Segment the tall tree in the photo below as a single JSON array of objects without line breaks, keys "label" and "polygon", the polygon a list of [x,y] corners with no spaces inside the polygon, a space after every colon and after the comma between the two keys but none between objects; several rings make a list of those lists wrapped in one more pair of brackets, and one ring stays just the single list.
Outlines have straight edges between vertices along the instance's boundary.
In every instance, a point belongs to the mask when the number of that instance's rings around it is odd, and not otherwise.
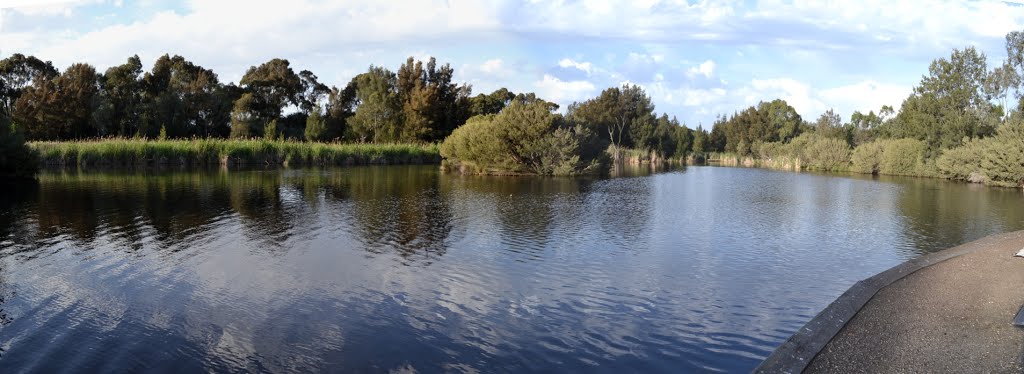
[{"label": "tall tree", "polygon": [[786,142],[800,135],[802,131],[802,126],[803,120],[796,110],[784,100],[780,99],[776,99],[767,103],[762,102],[758,106],[758,111],[763,114],[767,122],[767,126],[773,134],[771,139],[760,139],[763,141],[777,141]]},{"label": "tall tree", "polygon": [[984,89],[987,95],[992,98],[997,100],[1003,113],[1001,118],[1004,122],[1009,117],[1010,111],[1007,105],[1007,99],[1010,92],[1020,86],[1021,78],[1016,69],[1008,63],[1004,63],[991,71],[985,81]]},{"label": "tall tree", "polygon": [[54,140],[78,139],[98,135],[91,118],[99,90],[97,73],[91,65],[77,63],[70,66],[65,72],[54,79],[36,79],[31,87],[26,88],[15,103],[14,122],[24,127],[26,136],[30,139]]},{"label": "tall tree", "polygon": [[255,99],[253,93],[244,93],[239,99],[235,101],[231,115],[231,129],[230,136],[233,138],[252,138],[262,135],[265,125],[270,121],[266,121],[254,108]]},{"label": "tall tree", "polygon": [[343,137],[347,128],[347,120],[354,114],[357,101],[356,90],[356,81],[354,78],[343,90],[333,86],[328,96],[325,111],[325,140],[335,139]]},{"label": "tall tree", "polygon": [[255,107],[268,121],[279,118],[286,103],[298,106],[302,102],[301,95],[304,91],[303,81],[291,68],[288,60],[275,58],[258,66],[251,66],[239,82],[245,89],[253,94]]},{"label": "tall tree", "polygon": [[[1013,69],[1014,73],[1017,77],[1024,77],[1024,32],[1020,31],[1012,31],[1005,36],[1005,44],[1007,55],[1006,65]],[[1017,100],[1021,99],[1021,89],[1020,91],[1021,80],[1018,78],[1016,86],[1012,87],[1015,92]]]},{"label": "tall tree", "polygon": [[321,113],[323,111],[318,107],[315,106],[307,118],[304,132],[304,136],[307,141],[323,141],[328,140],[327,136],[328,136],[326,120]]},{"label": "tall tree", "polygon": [[33,56],[27,56],[17,53],[0,61],[0,114],[11,116],[14,110],[14,104],[21,95],[24,89],[32,85],[36,79],[51,80],[59,74],[50,61],[43,61]]},{"label": "tall tree", "polygon": [[171,137],[198,136],[225,136],[228,131],[228,126],[232,104],[241,94],[236,87],[228,87],[221,85],[216,74],[212,70],[204,68],[189,61],[180,56],[163,55],[155,62],[151,72],[145,73],[142,79],[142,85],[144,89],[141,122],[135,134],[123,134],[154,137],[161,128],[165,128]]},{"label": "tall tree", "polygon": [[298,75],[300,80],[302,89],[299,95],[299,106],[302,111],[307,114],[311,114],[320,105],[322,100],[329,96],[331,92],[331,88],[324,84],[319,82],[318,77],[309,70],[303,70]]},{"label": "tall tree", "polygon": [[428,141],[441,140],[466,121],[470,113],[470,87],[465,85],[460,86],[452,82],[454,71],[448,64],[438,66],[435,58],[430,58],[425,64],[410,57],[397,71],[397,93],[401,102],[404,121],[400,134],[401,139],[405,141],[423,140]]},{"label": "tall tree", "polygon": [[130,136],[137,132],[139,125],[139,118],[142,107],[142,99],[143,95],[141,82],[142,70],[141,59],[136,55],[129,58],[125,64],[114,66],[108,69],[100,79],[100,85],[99,104],[92,116],[100,135],[111,135]]},{"label": "tall tree", "polygon": [[[424,70],[422,62],[416,61],[410,56],[405,64],[401,65],[397,73],[397,94],[401,102],[403,121],[399,136],[401,141],[414,141],[428,136],[432,131],[436,121],[435,114],[440,112],[434,107],[439,105],[439,91],[428,81],[430,73]],[[435,60],[431,58],[431,68]]]},{"label": "tall tree", "polygon": [[986,56],[971,46],[961,50],[955,49],[949,59],[941,58],[933,61],[929,68],[929,72],[914,89],[912,94],[906,99],[890,130],[893,136],[901,138],[912,138],[924,141],[928,144],[927,157],[932,158],[937,157],[941,151],[960,144],[962,139],[986,136],[994,133],[995,125],[998,120],[994,106],[988,101],[983,88],[987,77]]},{"label": "tall tree", "polygon": [[821,114],[815,123],[815,131],[817,134],[825,137],[840,138],[844,138],[842,117],[831,108]]},{"label": "tall tree", "polygon": [[702,125],[698,125],[698,127],[694,131],[694,137],[693,142],[691,148],[694,153],[699,154],[703,154],[709,151],[709,135],[707,131],[703,129]]},{"label": "tall tree", "polygon": [[654,117],[654,105],[640,86],[626,84],[621,87],[615,87],[604,90],[598,97],[579,103],[574,103],[569,109],[569,116],[575,120],[588,126],[611,143],[616,150],[621,147],[634,146],[634,141],[629,137],[630,127],[633,123],[641,124]]},{"label": "tall tree", "polygon": [[402,118],[402,106],[396,87],[396,74],[384,68],[371,66],[368,72],[360,74],[354,78],[356,94],[356,104],[354,114],[347,119],[347,124],[354,137],[361,141],[384,142],[392,142],[398,140]]},{"label": "tall tree", "polygon": [[713,149],[721,151],[734,152],[744,155],[752,154],[756,144],[767,142],[787,142],[797,136],[804,131],[803,121],[800,115],[785,100],[777,99],[770,102],[761,102],[729,117],[721,116],[715,123],[712,129]]},{"label": "tall tree", "polygon": [[505,107],[511,103],[517,95],[506,88],[501,88],[489,94],[478,94],[470,99],[470,107],[469,111],[471,116],[490,114],[497,114]]}]

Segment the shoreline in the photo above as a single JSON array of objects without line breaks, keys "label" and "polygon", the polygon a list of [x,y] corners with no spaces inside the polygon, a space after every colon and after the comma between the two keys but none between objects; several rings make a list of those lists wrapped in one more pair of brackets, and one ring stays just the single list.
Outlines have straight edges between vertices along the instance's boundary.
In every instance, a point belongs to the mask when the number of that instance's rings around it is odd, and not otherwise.
[{"label": "shoreline", "polygon": [[61,142],[30,142],[28,146],[37,153],[40,165],[45,168],[76,167],[105,168],[174,167],[205,166],[275,166],[339,166],[407,164],[440,164],[441,160],[438,146],[434,144],[421,144],[329,143],[265,140],[193,139],[186,140],[114,139]]},{"label": "shoreline", "polygon": [[802,162],[798,159],[784,158],[780,160],[765,160],[748,157],[741,158],[737,156],[727,155],[717,160],[700,163],[687,162],[685,166],[707,166],[763,169],[787,172],[807,172],[841,176],[846,175],[885,177],[918,178],[981,186],[994,188],[1024,190],[1024,186],[1010,186],[969,181],[947,178],[942,176],[934,175],[895,174],[877,173],[862,173],[850,170],[840,171],[831,171],[797,168],[792,165],[800,166]]},{"label": "shoreline", "polygon": [[[880,273],[857,282],[775,349],[772,354],[753,370],[754,373],[800,373],[807,369],[825,349],[875,297],[882,290],[921,271],[938,264],[987,249],[993,244],[1024,236],[1024,230],[990,235],[958,246],[921,256],[904,262]],[[1011,315],[1007,323],[1013,321]]]}]

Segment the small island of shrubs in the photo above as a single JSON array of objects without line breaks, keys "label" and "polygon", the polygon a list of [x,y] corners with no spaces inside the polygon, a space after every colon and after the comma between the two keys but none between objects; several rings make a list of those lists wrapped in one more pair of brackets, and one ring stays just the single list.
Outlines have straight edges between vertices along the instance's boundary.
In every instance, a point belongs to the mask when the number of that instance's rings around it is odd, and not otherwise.
[{"label": "small island of shrubs", "polygon": [[549,103],[534,101],[514,101],[499,113],[475,116],[469,119],[466,124],[458,128],[442,143],[440,151],[445,160],[442,165],[443,169],[475,174],[501,174],[574,175],[599,173],[607,163],[602,144],[589,129],[569,121],[559,114],[552,113]]}]

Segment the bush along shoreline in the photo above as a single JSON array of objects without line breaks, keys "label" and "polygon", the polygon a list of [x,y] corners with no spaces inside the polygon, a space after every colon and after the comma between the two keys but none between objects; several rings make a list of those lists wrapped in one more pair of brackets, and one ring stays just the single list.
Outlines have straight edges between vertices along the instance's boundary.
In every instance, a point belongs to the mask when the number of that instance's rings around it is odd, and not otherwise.
[{"label": "bush along shoreline", "polygon": [[938,157],[931,159],[927,158],[928,148],[926,142],[914,139],[878,139],[852,147],[842,142],[826,141],[807,133],[787,144],[773,143],[756,144],[752,147],[758,154],[743,156],[733,153],[710,154],[707,159],[712,163],[724,166],[754,167],[794,171],[809,170],[832,172],[846,172],[863,174],[936,178],[1008,188],[1024,188],[1024,118],[1015,117],[998,127],[995,135],[984,138],[966,140],[962,145],[941,151]]},{"label": "bush along shoreline", "polygon": [[130,167],[165,166],[329,166],[407,164],[436,164],[441,162],[438,146],[433,144],[382,144],[360,143],[345,144],[272,140],[255,140],[200,139],[186,140],[153,140],[113,138],[109,139],[57,142],[32,142],[27,145],[38,154],[40,164],[49,167]]},{"label": "bush along shoreline", "polygon": [[38,168],[38,158],[33,149],[26,145],[23,135],[15,128],[9,119],[4,116],[0,115],[0,179],[33,179]]},{"label": "bush along shoreline", "polygon": [[442,166],[443,170],[471,174],[512,175],[558,175],[563,176],[597,174],[605,170],[608,163],[603,147],[596,137],[585,127],[573,124],[560,115],[552,113],[551,107],[543,101],[512,102],[498,114],[472,117],[465,125],[458,128],[441,144],[440,151],[445,160]]}]

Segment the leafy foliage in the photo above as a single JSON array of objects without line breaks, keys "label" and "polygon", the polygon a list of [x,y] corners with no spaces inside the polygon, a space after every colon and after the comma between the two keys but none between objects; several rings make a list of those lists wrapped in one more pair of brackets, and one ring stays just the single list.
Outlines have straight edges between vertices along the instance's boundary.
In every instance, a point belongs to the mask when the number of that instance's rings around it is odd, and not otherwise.
[{"label": "leafy foliage", "polygon": [[639,127],[652,125],[654,121],[654,105],[640,86],[626,84],[621,87],[615,87],[606,89],[596,98],[579,103],[573,103],[568,110],[568,117],[577,122],[582,124],[616,147],[635,147],[638,140],[631,137],[646,131],[642,129],[633,130],[633,127]]},{"label": "leafy foliage", "polygon": [[964,145],[944,152],[937,162],[938,169],[943,176],[952,179],[1010,187],[1024,187],[1024,120],[1014,119],[1000,127],[997,135],[989,138],[972,140]]},{"label": "leafy foliage", "polygon": [[573,175],[597,172],[601,164],[601,150],[586,127],[571,124],[559,115],[551,113],[550,108],[542,100],[528,103],[514,102],[497,114],[478,115],[470,118],[465,125],[455,130],[441,145],[441,155],[453,166],[472,173],[499,173],[553,175]]},{"label": "leafy foliage", "polygon": [[38,167],[36,154],[27,146],[21,133],[17,130],[8,117],[0,113],[0,178],[29,178],[33,177]]},{"label": "leafy foliage", "polygon": [[799,114],[783,100],[777,99],[770,102],[762,102],[730,117],[721,117],[716,121],[711,134],[712,140],[706,143],[712,151],[737,153],[741,156],[752,155],[755,150],[751,148],[755,143],[782,142],[787,142],[796,137],[806,130]]},{"label": "leafy foliage", "polygon": [[936,158],[941,151],[961,144],[963,139],[988,136],[993,133],[999,116],[993,105],[987,100],[984,89],[987,71],[985,55],[971,46],[961,50],[954,50],[949,59],[941,58],[933,61],[929,69],[929,74],[924,77],[911,95],[904,102],[901,110],[889,128],[889,136],[897,138],[910,138],[924,141],[927,145],[927,158]]},{"label": "leafy foliage", "polygon": [[319,107],[315,107],[307,118],[305,126],[305,131],[304,135],[306,140],[311,141],[323,141],[328,140],[328,132],[326,120],[321,113],[321,109]]},{"label": "leafy foliage", "polygon": [[92,66],[85,64],[74,64],[53,80],[35,79],[32,86],[25,88],[15,104],[13,119],[22,127],[29,138],[36,139],[77,139],[98,135],[92,121],[93,106],[98,96],[99,91],[96,72]]}]

